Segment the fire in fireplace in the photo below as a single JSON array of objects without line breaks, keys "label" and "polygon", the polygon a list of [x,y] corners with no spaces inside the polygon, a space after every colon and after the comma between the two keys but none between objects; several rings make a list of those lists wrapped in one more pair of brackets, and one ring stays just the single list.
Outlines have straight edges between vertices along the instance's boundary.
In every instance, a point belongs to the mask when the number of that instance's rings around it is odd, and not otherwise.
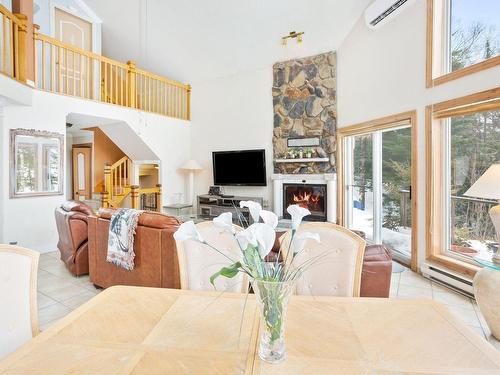
[{"label": "fire in fireplace", "polygon": [[290,215],[286,212],[286,208],[290,205],[296,204],[308,209],[312,214],[304,218],[304,220],[313,221],[326,221],[327,217],[327,186],[324,184],[283,184],[283,217],[289,219],[290,219]]}]

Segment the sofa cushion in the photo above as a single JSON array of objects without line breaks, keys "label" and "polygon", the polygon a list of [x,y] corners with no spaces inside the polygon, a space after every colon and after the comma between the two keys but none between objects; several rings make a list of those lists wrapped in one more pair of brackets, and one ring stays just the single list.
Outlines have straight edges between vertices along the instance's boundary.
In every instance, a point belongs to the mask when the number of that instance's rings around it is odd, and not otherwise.
[{"label": "sofa cushion", "polygon": [[[159,213],[150,211],[146,211],[139,216],[138,225],[146,227],[158,229],[162,229],[177,228],[182,222],[177,218],[173,216],[166,215]],[[116,211],[116,209],[110,208],[101,208],[98,212],[98,216],[103,219],[110,220],[112,216]]]}]

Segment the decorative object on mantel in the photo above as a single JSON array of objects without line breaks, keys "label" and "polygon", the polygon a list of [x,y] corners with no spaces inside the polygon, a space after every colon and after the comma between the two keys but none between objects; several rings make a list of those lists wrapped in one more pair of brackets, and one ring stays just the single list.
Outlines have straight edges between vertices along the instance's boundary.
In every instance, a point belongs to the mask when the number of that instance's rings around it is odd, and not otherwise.
[{"label": "decorative object on mantel", "polygon": [[[479,255],[473,258],[484,267],[476,273],[473,282],[474,292],[479,308],[485,319],[493,335],[500,340],[500,255],[498,250],[491,255],[491,259],[487,259],[483,256]],[[492,164],[486,171],[467,191],[464,195],[479,198],[496,200],[500,200],[500,164]],[[490,209],[489,213],[496,231],[497,241],[500,242],[500,205],[496,205]]]},{"label": "decorative object on mantel", "polygon": [[273,86],[272,90],[274,114],[274,124],[273,137],[274,159],[291,158],[288,147],[305,148],[312,148],[317,158],[329,158],[328,162],[304,164],[284,163],[274,163],[274,172],[288,174],[318,174],[335,172],[336,132],[336,53],[330,52],[325,54],[277,63],[273,67]]},{"label": "decorative object on mantel", "polygon": [[218,249],[212,246],[203,239],[192,221],[182,224],[173,236],[180,247],[185,240],[192,240],[202,243],[228,258],[230,265],[223,267],[216,273],[210,277],[210,281],[213,285],[216,278],[221,277],[232,278],[241,272],[250,278],[261,311],[259,357],[263,360],[270,363],[279,363],[286,358],[284,338],[286,316],[289,298],[295,286],[296,280],[301,277],[303,271],[322,258],[322,254],[305,263],[297,266],[293,263],[294,257],[302,251],[307,239],[311,239],[320,242],[318,233],[303,232],[296,236],[296,232],[304,216],[310,215],[310,211],[298,205],[290,205],[287,210],[291,216],[292,226],[290,245],[285,253],[277,256],[275,262],[266,262],[265,258],[273,248],[276,236],[275,230],[278,224],[278,217],[272,212],[263,210],[259,203],[251,201],[242,201],[239,206],[248,208],[253,219],[254,223],[244,230],[237,232],[233,224],[231,213],[224,213],[214,219],[213,223],[224,231],[231,233],[241,249],[241,259],[233,259],[222,249]]}]

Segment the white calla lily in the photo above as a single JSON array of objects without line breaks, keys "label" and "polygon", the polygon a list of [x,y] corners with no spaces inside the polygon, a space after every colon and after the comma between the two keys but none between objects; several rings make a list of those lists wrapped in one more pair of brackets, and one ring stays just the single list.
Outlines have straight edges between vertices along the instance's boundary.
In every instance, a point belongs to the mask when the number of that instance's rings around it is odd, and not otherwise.
[{"label": "white calla lily", "polygon": [[232,221],[232,213],[230,212],[225,212],[213,219],[213,223],[218,227],[219,227],[233,234],[236,232]]},{"label": "white calla lily", "polygon": [[308,240],[313,240],[319,243],[321,242],[320,237],[318,233],[309,232],[305,231],[307,232],[301,232],[296,235],[293,240],[292,247],[293,254],[297,254],[298,252],[302,251],[305,245]]},{"label": "white calla lily", "polygon": [[291,205],[287,207],[287,212],[290,214],[292,222],[292,228],[293,230],[297,230],[300,225],[302,221],[303,217],[307,216],[311,214],[311,212],[307,209],[298,205]]},{"label": "white calla lily", "polygon": [[256,223],[251,225],[244,230],[237,233],[236,237],[242,249],[245,250],[249,244],[253,246],[257,246],[260,255],[263,260],[266,257],[274,246],[276,234],[274,228],[269,225],[262,223]]},{"label": "white calla lily", "polygon": [[278,216],[273,212],[265,210],[261,210],[263,211],[260,211],[260,217],[263,219],[264,223],[270,226],[274,229],[277,227],[278,223]]},{"label": "white calla lily", "polygon": [[262,212],[262,207],[258,202],[252,201],[240,201],[240,207],[243,208],[245,207],[249,209],[250,213],[251,216],[255,224],[259,222],[260,214],[261,210]]},{"label": "white calla lily", "polygon": [[188,239],[192,239],[196,241],[203,242],[204,242],[204,240],[201,235],[198,231],[193,221],[189,221],[180,225],[176,232],[175,232],[173,236],[176,241],[182,242]]}]

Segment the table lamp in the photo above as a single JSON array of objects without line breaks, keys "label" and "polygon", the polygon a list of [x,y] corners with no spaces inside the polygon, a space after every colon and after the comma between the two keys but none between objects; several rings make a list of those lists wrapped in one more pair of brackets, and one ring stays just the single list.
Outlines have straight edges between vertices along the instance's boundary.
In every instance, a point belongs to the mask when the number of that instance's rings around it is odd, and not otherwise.
[{"label": "table lamp", "polygon": [[[487,199],[500,200],[500,164],[492,164],[486,171],[463,195]],[[489,212],[492,221],[496,231],[497,242],[500,242],[500,204],[491,208]],[[493,261],[500,263],[500,253],[498,250],[492,257]]]},{"label": "table lamp", "polygon": [[188,196],[189,201],[186,203],[193,204],[194,200],[194,174],[195,172],[203,169],[195,160],[189,160],[179,169],[187,171],[189,172]]}]

